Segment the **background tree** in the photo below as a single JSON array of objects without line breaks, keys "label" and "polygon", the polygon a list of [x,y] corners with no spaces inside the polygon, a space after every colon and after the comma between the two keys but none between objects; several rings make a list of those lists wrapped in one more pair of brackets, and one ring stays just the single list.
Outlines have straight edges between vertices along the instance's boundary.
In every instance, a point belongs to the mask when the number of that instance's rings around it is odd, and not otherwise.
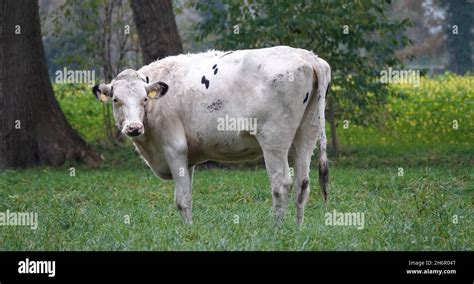
[{"label": "background tree", "polygon": [[[48,43],[47,56],[51,58],[49,63],[51,76],[55,76],[53,72],[66,66],[71,69],[95,69],[104,82],[110,82],[123,68],[137,68],[141,65],[140,50],[132,13],[126,0],[67,0],[51,13],[45,16],[43,21],[52,35],[51,37],[46,33]],[[111,115],[111,106],[103,103],[102,110],[105,131],[108,141],[114,142],[116,138],[121,137],[121,132],[115,128]],[[53,19],[50,23],[47,18]]]},{"label": "background tree", "polygon": [[96,165],[101,161],[95,153],[71,127],[61,111],[55,98],[48,74],[42,40],[38,3],[26,1],[7,0],[0,3],[0,107],[0,169],[40,164],[61,165],[67,160],[82,160],[91,165]]},{"label": "background tree", "polygon": [[474,25],[474,2],[466,0],[450,1],[443,0],[442,2],[447,9],[448,20],[445,28],[447,39],[448,49],[451,54],[450,69],[455,72],[460,74],[464,74],[469,71],[473,72],[473,47],[474,37],[473,33]]},{"label": "background tree", "polygon": [[158,59],[171,55],[181,54],[183,50],[181,40],[176,26],[175,17],[171,1],[172,0],[152,1],[131,0],[131,5],[143,52],[144,59],[144,63],[148,64]]},{"label": "background tree", "polygon": [[301,1],[281,0],[277,5],[271,0],[253,1],[232,1],[197,1],[191,5],[203,14],[203,19],[197,26],[198,34],[195,40],[202,41],[210,40],[216,48],[223,49],[259,48],[277,45],[288,45],[312,50],[317,54],[328,61],[332,67],[332,93],[328,99],[329,112],[328,119],[330,124],[333,150],[337,152],[338,146],[336,131],[336,116],[363,125],[378,122],[370,109],[385,104],[388,86],[379,82],[381,69],[401,64],[394,54],[396,49],[410,44],[410,40],[401,33],[411,23],[407,20],[392,20],[385,14],[390,5],[385,1]]}]

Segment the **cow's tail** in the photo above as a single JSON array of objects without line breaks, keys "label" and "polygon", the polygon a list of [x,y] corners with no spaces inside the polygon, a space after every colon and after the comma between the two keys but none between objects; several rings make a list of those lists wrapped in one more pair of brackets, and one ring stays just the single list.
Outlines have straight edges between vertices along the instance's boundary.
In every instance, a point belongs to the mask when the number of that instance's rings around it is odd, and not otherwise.
[{"label": "cow's tail", "polygon": [[329,171],[327,156],[326,152],[327,142],[325,127],[325,116],[326,98],[329,91],[331,79],[331,69],[329,63],[313,54],[312,66],[313,64],[313,70],[317,76],[317,116],[313,117],[314,121],[318,129],[319,139],[318,151],[319,149],[319,181],[321,190],[326,207],[328,203],[328,193]]}]

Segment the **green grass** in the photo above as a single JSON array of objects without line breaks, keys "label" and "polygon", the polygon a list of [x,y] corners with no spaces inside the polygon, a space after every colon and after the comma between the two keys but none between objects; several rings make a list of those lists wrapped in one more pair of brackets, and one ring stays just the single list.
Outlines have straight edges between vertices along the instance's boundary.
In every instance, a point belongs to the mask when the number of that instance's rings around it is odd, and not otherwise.
[{"label": "green grass", "polygon": [[[312,190],[306,212],[305,225],[299,228],[295,225],[295,210],[293,194],[283,225],[277,227],[273,222],[271,212],[271,196],[266,173],[263,168],[245,169],[197,169],[194,178],[194,225],[184,225],[173,203],[174,183],[158,180],[133,152],[132,147],[106,152],[106,164],[97,170],[75,165],[76,176],[71,178],[69,166],[58,168],[41,167],[23,170],[11,170],[0,172],[0,210],[39,212],[39,225],[37,230],[19,226],[0,226],[0,250],[472,250],[474,233],[472,224],[474,183],[473,158],[472,151],[453,153],[417,152],[419,162],[405,163],[413,153],[407,152],[407,159],[397,152],[377,150],[373,155],[380,155],[383,162],[373,163],[376,159],[368,154],[366,150],[355,149],[351,153],[331,162],[330,205],[325,209],[317,187],[317,170],[311,172]],[[351,226],[325,226],[325,213],[335,209],[340,212],[364,212],[366,226],[361,231]],[[398,167],[404,167],[404,177],[398,176]],[[453,223],[453,215],[462,216],[457,224]],[[125,224],[125,214],[130,216],[130,224]],[[240,224],[233,223],[237,214]]]}]

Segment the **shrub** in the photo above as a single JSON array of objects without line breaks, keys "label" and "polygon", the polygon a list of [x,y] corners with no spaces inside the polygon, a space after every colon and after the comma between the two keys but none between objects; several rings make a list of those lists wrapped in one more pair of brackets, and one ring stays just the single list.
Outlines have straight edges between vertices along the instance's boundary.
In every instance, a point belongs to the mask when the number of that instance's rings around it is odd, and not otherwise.
[{"label": "shrub", "polygon": [[[350,124],[348,129],[343,129],[343,124],[339,125],[342,144],[350,145],[374,145],[397,144],[436,145],[440,144],[463,145],[468,146],[472,141],[474,130],[474,76],[459,76],[447,73],[433,78],[421,78],[419,88],[411,85],[392,84],[390,87],[392,95],[388,97],[388,103],[375,114],[383,119],[380,125],[366,126]],[[403,93],[403,96],[393,95]]]},{"label": "shrub", "polygon": [[91,91],[91,87],[85,84],[53,84],[53,88],[57,99],[62,110],[72,127],[88,142],[94,142],[105,141],[107,138],[104,123],[104,115],[101,109],[105,106],[98,102],[97,102]]}]

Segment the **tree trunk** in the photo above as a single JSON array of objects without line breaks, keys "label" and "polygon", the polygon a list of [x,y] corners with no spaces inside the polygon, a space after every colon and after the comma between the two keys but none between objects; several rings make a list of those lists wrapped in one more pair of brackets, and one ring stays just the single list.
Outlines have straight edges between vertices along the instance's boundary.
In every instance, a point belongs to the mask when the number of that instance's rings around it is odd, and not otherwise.
[{"label": "tree trunk", "polygon": [[[448,18],[449,24],[447,36],[448,49],[451,57],[450,64],[451,70],[459,74],[464,74],[469,71],[474,72],[473,66],[472,55],[473,51],[471,46],[474,38],[472,30],[474,19],[473,12],[474,4],[472,1],[464,0],[459,0],[457,1],[444,1],[448,3]],[[457,25],[457,33],[454,33],[454,25]]]},{"label": "tree trunk", "polygon": [[335,106],[334,99],[330,96],[328,97],[329,113],[329,121],[331,132],[331,143],[332,149],[334,154],[337,155],[339,151],[339,142],[337,136],[337,128],[335,118]]},{"label": "tree trunk", "polygon": [[143,51],[144,63],[147,64],[170,55],[175,55],[183,52],[182,45],[177,28],[171,0],[150,1],[136,0],[131,0],[131,6],[133,11],[135,24],[136,24],[140,40],[141,47]]},{"label": "tree trunk", "polygon": [[61,165],[67,160],[82,160],[90,165],[97,166],[101,159],[70,126],[55,99],[47,68],[45,55],[42,42],[38,3],[29,1],[5,0],[0,2],[0,147],[0,169],[29,166],[38,164]]}]

